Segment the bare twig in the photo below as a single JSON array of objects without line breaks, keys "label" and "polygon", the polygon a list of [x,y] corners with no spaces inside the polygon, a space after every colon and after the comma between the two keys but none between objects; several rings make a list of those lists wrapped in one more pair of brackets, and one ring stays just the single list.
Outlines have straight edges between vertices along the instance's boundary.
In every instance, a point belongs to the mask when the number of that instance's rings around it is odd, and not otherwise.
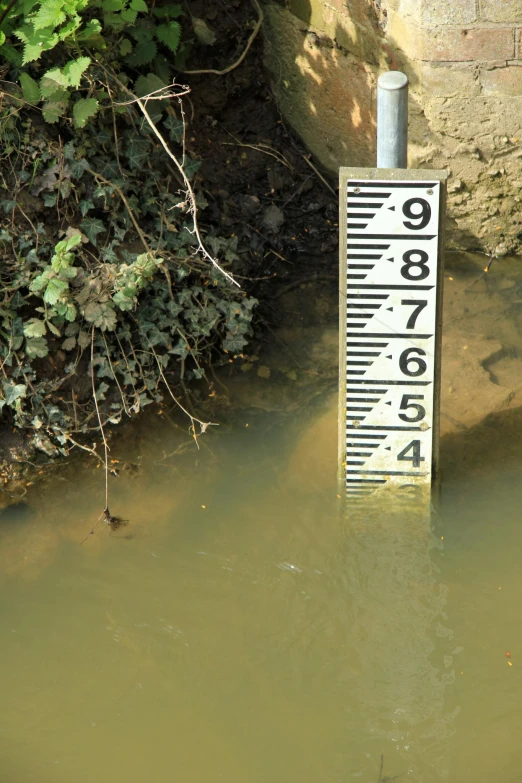
[{"label": "bare twig", "polygon": [[123,91],[127,93],[139,107],[148,124],[169,157],[174,163],[182,178],[185,187],[188,193],[190,204],[190,211],[192,215],[194,227],[193,230],[198,242],[198,250],[222,275],[239,288],[239,285],[230,274],[225,271],[208,251],[203,242],[198,226],[196,198],[189,180],[182,166],[170,149],[167,143],[148,113],[146,106],[148,95],[140,99],[133,93],[113,74],[113,78],[117,81]]},{"label": "bare twig", "polygon": [[[272,157],[276,159],[280,163],[288,168],[288,169],[293,170],[293,168],[286,160],[282,155],[275,152],[267,145],[259,144],[260,145],[248,144],[237,141],[233,143],[229,142],[223,142],[223,146],[237,146],[252,149],[256,151]],[[268,149],[264,149],[265,146]]]},{"label": "bare twig", "polygon": [[103,461],[99,454],[94,450],[96,449],[83,445],[76,441],[68,433],[67,440],[71,442],[75,446],[81,449],[90,453],[95,456],[99,463],[103,463]]},{"label": "bare twig", "polygon": [[201,75],[202,74],[213,74],[221,76],[230,72],[239,66],[245,58],[253,42],[260,31],[264,17],[264,15],[258,0],[252,0],[254,6],[257,12],[258,18],[252,33],[249,38],[245,48],[239,58],[229,66],[222,70],[211,69],[193,70],[183,70],[180,72],[187,74]]},{"label": "bare twig", "polygon": [[303,158],[312,169],[318,177],[333,195],[337,198],[337,194],[335,191],[321,174],[311,161],[308,155],[302,154]]}]

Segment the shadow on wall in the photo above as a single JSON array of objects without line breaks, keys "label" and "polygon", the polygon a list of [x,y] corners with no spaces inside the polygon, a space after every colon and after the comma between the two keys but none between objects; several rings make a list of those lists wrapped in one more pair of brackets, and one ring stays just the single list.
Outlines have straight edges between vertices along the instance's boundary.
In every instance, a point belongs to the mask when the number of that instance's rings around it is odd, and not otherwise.
[{"label": "shadow on wall", "polygon": [[378,75],[388,70],[401,70],[408,74],[410,82],[410,167],[429,167],[431,153],[435,146],[435,140],[429,129],[427,120],[412,92],[418,84],[414,70],[386,39],[383,32],[385,17],[378,4],[364,0],[289,0],[280,2],[269,1],[265,7],[266,64],[271,74],[273,87],[281,111],[313,153],[326,168],[336,173],[339,166],[375,166],[376,105],[376,85]]},{"label": "shadow on wall", "polygon": [[[421,87],[415,68],[395,41],[386,38],[384,31],[386,17],[380,3],[366,0],[270,0],[265,5],[265,61],[270,73],[274,93],[281,112],[319,162],[336,177],[340,166],[374,167],[376,163],[376,89],[378,75],[389,70],[400,70],[407,74],[409,81],[409,123],[408,168],[449,168],[450,161],[441,156],[441,140],[432,132],[420,102]],[[468,231],[459,230],[456,220],[449,216],[447,220],[447,246],[452,248],[481,249],[480,240]]]}]

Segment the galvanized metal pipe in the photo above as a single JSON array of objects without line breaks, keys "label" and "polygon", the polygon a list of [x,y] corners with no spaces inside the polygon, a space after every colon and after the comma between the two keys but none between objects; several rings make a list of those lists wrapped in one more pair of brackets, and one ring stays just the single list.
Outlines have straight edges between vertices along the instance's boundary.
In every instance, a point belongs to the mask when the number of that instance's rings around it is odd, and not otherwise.
[{"label": "galvanized metal pipe", "polygon": [[377,168],[407,168],[408,112],[408,77],[400,71],[391,71],[383,74],[378,78],[377,99]]}]

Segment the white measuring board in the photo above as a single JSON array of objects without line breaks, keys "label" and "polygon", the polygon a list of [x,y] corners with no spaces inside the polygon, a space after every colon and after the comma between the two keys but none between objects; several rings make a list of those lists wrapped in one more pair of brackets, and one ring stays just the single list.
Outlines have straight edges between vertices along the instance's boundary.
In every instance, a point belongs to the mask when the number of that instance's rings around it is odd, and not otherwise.
[{"label": "white measuring board", "polygon": [[348,500],[380,497],[406,502],[428,496],[437,467],[438,447],[442,262],[442,220],[444,212],[446,172],[423,170],[341,169],[341,348],[340,454]]}]

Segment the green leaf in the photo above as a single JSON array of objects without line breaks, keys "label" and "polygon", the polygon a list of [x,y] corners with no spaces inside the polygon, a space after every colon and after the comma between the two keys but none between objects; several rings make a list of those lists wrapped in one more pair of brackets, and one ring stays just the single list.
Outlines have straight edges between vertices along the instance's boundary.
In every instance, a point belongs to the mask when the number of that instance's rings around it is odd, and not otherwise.
[{"label": "green leaf", "polygon": [[69,81],[67,76],[62,72],[60,68],[54,68],[47,71],[42,77],[40,81],[40,91],[43,98],[51,98],[57,91],[69,88]]},{"label": "green leaf", "polygon": [[143,97],[168,86],[154,73],[150,73],[145,76],[141,75],[135,82],[134,91],[138,97]]},{"label": "green leaf", "polygon": [[197,172],[201,165],[201,161],[187,156],[185,162],[184,171],[188,179],[192,179],[193,175]]},{"label": "green leaf", "polygon": [[158,40],[169,48],[172,53],[176,53],[179,47],[181,32],[181,28],[179,22],[173,21],[165,24],[161,24],[156,27],[155,34]]},{"label": "green leaf", "polygon": [[159,7],[154,7],[151,9],[153,14],[158,18],[164,19],[165,18],[169,19],[173,19],[177,18],[183,14],[183,9],[181,4],[169,4]]},{"label": "green leaf", "polygon": [[93,324],[96,328],[100,328],[104,331],[108,330],[113,331],[117,322],[116,312],[110,304],[106,303],[91,302],[86,305],[84,311],[84,315],[87,321]]},{"label": "green leaf", "polygon": [[151,148],[150,142],[145,139],[137,137],[132,139],[126,146],[126,155],[130,169],[139,169],[143,167],[150,156]]},{"label": "green leaf", "polygon": [[30,103],[35,104],[39,102],[41,97],[40,94],[40,90],[37,82],[26,72],[21,73],[19,78],[24,98],[24,99]]},{"label": "green leaf", "polygon": [[23,384],[15,384],[15,382],[11,380],[12,381],[3,381],[2,386],[6,403],[10,405],[18,399],[25,397],[27,392],[27,386]]},{"label": "green leaf", "polygon": [[80,227],[85,234],[93,245],[97,245],[96,239],[97,235],[105,231],[105,227],[102,221],[96,218],[88,217],[80,224]]},{"label": "green leaf", "polygon": [[79,203],[80,210],[83,217],[87,214],[89,210],[94,208],[94,203],[89,199],[85,199],[87,200],[81,200]]},{"label": "green leaf", "polygon": [[175,117],[169,114],[163,123],[163,126],[167,128],[171,141],[177,142],[181,141],[183,134],[183,129],[184,125],[182,120]]},{"label": "green leaf", "polygon": [[244,347],[248,341],[243,337],[239,335],[232,335],[227,335],[227,339],[223,340],[223,349],[232,353],[236,354],[241,353]]},{"label": "green leaf", "polygon": [[[67,321],[72,322],[75,320],[77,313],[76,306],[72,303],[68,303],[63,307],[63,311],[59,313],[64,316]],[[60,307],[60,311],[62,310]]]},{"label": "green leaf", "polygon": [[29,358],[34,358],[38,357],[41,358],[46,357],[49,351],[46,339],[43,337],[34,337],[26,340],[25,350],[26,354]]},{"label": "green leaf", "polygon": [[77,340],[78,340],[78,344],[80,348],[84,349],[90,344],[91,340],[91,335],[86,331],[82,330],[81,332],[80,330]]},{"label": "green leaf", "polygon": [[13,32],[14,34],[24,45],[24,50],[22,62],[23,65],[38,60],[41,56],[43,52],[52,49],[58,42],[58,36],[48,28],[36,31],[27,25]]},{"label": "green leaf", "polygon": [[45,193],[43,196],[44,206],[49,207],[55,207],[58,199],[58,192],[53,192],[55,193]]},{"label": "green leaf", "polygon": [[105,396],[105,392],[109,390],[110,386],[106,383],[102,381],[96,391],[96,400],[105,400],[106,398]]},{"label": "green leaf", "polygon": [[136,21],[137,15],[137,11],[130,8],[122,11],[120,15],[122,20],[126,22],[129,25],[133,25]]},{"label": "green leaf", "polygon": [[91,19],[81,31],[77,33],[76,38],[78,42],[83,42],[87,45],[98,45],[104,48],[105,44],[104,40],[101,34],[102,27],[100,21],[96,19]]},{"label": "green leaf", "polygon": [[65,247],[65,251],[68,252],[81,243],[81,233],[78,233],[71,236],[67,239]]},{"label": "green leaf", "polygon": [[63,350],[68,351],[73,350],[76,346],[76,337],[72,336],[65,339],[61,346]]},{"label": "green leaf", "polygon": [[98,110],[98,101],[93,98],[82,98],[75,102],[73,106],[73,114],[75,126],[78,128],[83,128],[88,120],[96,114]]},{"label": "green leaf", "polygon": [[81,18],[79,15],[75,14],[69,21],[58,29],[57,32],[60,41],[64,41],[67,37],[76,32],[79,27],[81,23]]},{"label": "green leaf", "polygon": [[62,101],[48,101],[42,105],[42,113],[45,121],[52,124],[57,122],[67,111],[67,103]]},{"label": "green leaf", "polygon": [[104,12],[118,12],[124,10],[126,6],[126,0],[102,0],[102,8]]},{"label": "green leaf", "polygon": [[75,87],[79,87],[82,76],[89,66],[91,62],[90,57],[79,57],[78,59],[69,61],[63,68],[63,73],[66,77],[70,86]]},{"label": "green leaf", "polygon": [[50,321],[48,321],[47,324],[51,333],[58,337],[62,336],[58,328]]},{"label": "green leaf", "polygon": [[85,171],[85,170],[89,168],[89,163],[84,157],[78,161],[72,161],[69,167],[72,179],[80,179]]},{"label": "green leaf", "polygon": [[45,28],[55,28],[60,25],[67,19],[63,9],[64,4],[63,0],[45,0],[41,5],[40,9],[30,17],[34,30],[39,30]]},{"label": "green leaf", "polygon": [[64,292],[68,290],[68,282],[55,278],[49,279],[43,298],[46,303],[53,305],[58,301]]},{"label": "green leaf", "polygon": [[135,300],[134,296],[128,296],[126,292],[122,291],[117,291],[112,298],[114,302],[120,310],[125,311],[129,311],[133,309],[135,304]]},{"label": "green leaf", "polygon": [[129,65],[138,66],[146,65],[152,61],[156,57],[157,51],[157,45],[151,40],[143,39],[137,43],[132,52],[126,57],[126,61]]},{"label": "green leaf", "polygon": [[132,43],[127,39],[125,38],[121,40],[119,48],[121,56],[123,56],[127,55],[132,52],[133,46],[132,48]]},{"label": "green leaf", "polygon": [[23,328],[23,332],[26,337],[43,337],[46,333],[46,327],[45,322],[36,318],[33,318],[24,324]]},{"label": "green leaf", "polygon": [[0,30],[0,46],[4,44],[6,39],[5,33],[4,32]]}]

